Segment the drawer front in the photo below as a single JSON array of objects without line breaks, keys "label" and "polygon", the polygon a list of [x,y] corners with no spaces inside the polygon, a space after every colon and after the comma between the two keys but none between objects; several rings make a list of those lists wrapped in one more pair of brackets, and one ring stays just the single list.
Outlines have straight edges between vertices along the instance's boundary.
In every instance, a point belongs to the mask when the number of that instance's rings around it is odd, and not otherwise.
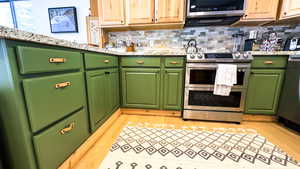
[{"label": "drawer front", "polygon": [[184,58],[182,57],[167,57],[169,58],[165,58],[165,67],[183,67],[184,65]]},{"label": "drawer front", "polygon": [[31,127],[34,133],[35,132],[60,119],[70,113],[82,107],[85,103],[85,99],[83,73],[77,72],[79,73],[73,73],[61,75],[27,79],[23,81],[24,90],[25,98],[27,105],[28,113],[31,124]]},{"label": "drawer front", "polygon": [[89,135],[88,128],[87,114],[85,110],[81,110],[64,120],[56,124],[50,128],[39,134],[33,137],[34,146],[39,167],[39,169],[53,169],[57,168],[77,149],[84,141]]},{"label": "drawer front", "polygon": [[159,57],[158,58],[150,57],[125,57],[121,58],[121,66],[128,67],[160,67],[160,63],[161,61]]},{"label": "drawer front", "polygon": [[280,57],[276,56],[274,57],[254,57],[254,60],[252,62],[252,68],[285,68],[287,64],[287,57]]},{"label": "drawer front", "polygon": [[24,47],[18,46],[17,49],[17,54],[18,60],[20,67],[20,73],[23,74],[39,73],[44,72],[53,72],[67,70],[71,70],[80,69],[82,60],[81,55],[79,52],[75,52],[59,50],[49,49],[40,48],[28,47]]},{"label": "drawer front", "polygon": [[118,58],[117,56],[113,56],[104,54],[91,54],[87,53],[86,55],[85,53],[85,64],[87,69],[99,68],[110,67],[117,67],[118,65]]}]

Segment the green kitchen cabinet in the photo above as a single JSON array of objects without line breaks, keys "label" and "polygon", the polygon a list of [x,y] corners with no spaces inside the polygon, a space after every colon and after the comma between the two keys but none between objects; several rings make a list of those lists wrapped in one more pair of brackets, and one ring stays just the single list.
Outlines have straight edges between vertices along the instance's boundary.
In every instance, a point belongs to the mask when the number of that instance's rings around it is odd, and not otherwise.
[{"label": "green kitchen cabinet", "polygon": [[285,70],[281,69],[252,69],[251,72],[249,80],[246,103],[246,113],[255,114],[265,114],[272,115],[276,114],[277,107],[284,75]]},{"label": "green kitchen cabinet", "polygon": [[114,112],[118,107],[119,109],[120,103],[120,92],[119,75],[119,69],[117,68],[110,70],[108,76],[108,97],[110,105],[109,103],[108,108],[109,106],[108,113],[110,114]]},{"label": "green kitchen cabinet", "polygon": [[143,108],[159,109],[160,107],[160,88],[161,76],[160,69],[158,68],[122,68],[121,73],[122,71],[122,99],[123,105],[124,107]]},{"label": "green kitchen cabinet", "polygon": [[105,122],[105,121],[119,106],[119,78],[118,67],[113,69],[106,69],[91,71],[87,72],[87,82],[88,100],[88,104],[90,115],[90,120],[91,130],[94,131]]},{"label": "green kitchen cabinet", "polygon": [[164,76],[163,74],[164,79],[163,96],[163,109],[170,110],[180,110],[182,109],[182,105],[183,85],[183,69],[181,68],[175,68],[171,69],[169,68],[164,70]]}]

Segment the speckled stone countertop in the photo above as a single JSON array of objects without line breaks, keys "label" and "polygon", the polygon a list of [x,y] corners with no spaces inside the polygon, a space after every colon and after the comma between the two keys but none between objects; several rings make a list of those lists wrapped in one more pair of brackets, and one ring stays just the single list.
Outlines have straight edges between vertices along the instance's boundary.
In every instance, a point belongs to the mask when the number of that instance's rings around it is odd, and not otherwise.
[{"label": "speckled stone countertop", "polygon": [[181,56],[182,55],[186,55],[185,51],[183,50],[169,50],[165,49],[157,50],[150,50],[139,52],[123,52],[113,51],[106,49],[90,46],[86,44],[82,44],[61,39],[54,38],[52,37],[39,34],[31,33],[33,32],[28,32],[12,28],[4,27],[5,26],[0,26],[0,38],[8,39],[25,41],[43,44],[70,48],[84,50],[94,52],[104,53],[109,54],[126,56],[137,55],[135,56],[144,55],[157,55],[172,56],[177,55]]},{"label": "speckled stone countertop", "polygon": [[[106,49],[90,46],[86,44],[82,44],[61,39],[54,38],[49,36],[42,35],[11,28],[0,26],[0,38],[8,39],[25,41],[43,44],[57,46],[66,47],[76,49],[84,50],[88,51],[95,52],[110,54],[122,56],[143,56],[147,55],[152,56],[158,55],[156,56],[185,56],[186,54],[185,50],[181,49],[175,50],[177,49],[162,49],[148,50],[137,52],[126,52],[114,51]],[[270,52],[262,51],[252,51],[253,56],[254,55],[300,55],[300,51],[274,51]]]}]

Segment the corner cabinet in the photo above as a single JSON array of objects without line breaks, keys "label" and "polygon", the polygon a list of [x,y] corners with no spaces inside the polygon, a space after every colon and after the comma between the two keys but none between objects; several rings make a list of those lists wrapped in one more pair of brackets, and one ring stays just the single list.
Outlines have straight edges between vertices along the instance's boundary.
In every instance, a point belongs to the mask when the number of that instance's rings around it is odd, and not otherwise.
[{"label": "corner cabinet", "polygon": [[142,108],[148,108],[159,109],[160,103],[160,70],[159,68],[155,69],[149,68],[123,68],[122,71],[122,80],[123,102],[123,106],[127,107]]},{"label": "corner cabinet", "polygon": [[285,69],[287,62],[287,57],[283,56],[266,57],[258,56],[253,59],[252,65],[251,72],[249,80],[247,95],[246,100],[246,108],[245,112],[251,114],[260,114],[275,115],[277,112],[278,103],[281,91],[283,81],[284,77]]},{"label": "corner cabinet", "polygon": [[131,108],[159,109],[168,110],[182,110],[183,81],[184,63],[184,57],[121,57],[121,67],[122,101],[122,107]]},{"label": "corner cabinet", "polygon": [[90,125],[91,131],[94,131],[104,123],[117,108],[119,108],[120,103],[119,98],[119,76],[118,61],[116,56],[113,56],[102,54],[85,53],[85,61],[87,72],[86,70],[87,87],[88,103],[88,107],[90,116]]}]

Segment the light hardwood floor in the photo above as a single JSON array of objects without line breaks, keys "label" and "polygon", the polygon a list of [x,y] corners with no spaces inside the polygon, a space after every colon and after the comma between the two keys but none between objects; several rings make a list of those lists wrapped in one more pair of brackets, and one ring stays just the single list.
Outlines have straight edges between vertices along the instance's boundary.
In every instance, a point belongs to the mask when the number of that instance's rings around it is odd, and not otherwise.
[{"label": "light hardwood floor", "polygon": [[105,157],[114,141],[118,136],[122,128],[129,122],[145,122],[159,124],[172,124],[177,127],[186,126],[200,126],[210,128],[235,128],[254,129],[263,136],[265,137],[274,144],[278,146],[295,158],[296,160],[300,161],[300,134],[290,130],[276,123],[270,122],[244,122],[240,125],[236,124],[228,123],[206,122],[202,121],[184,121],[178,117],[167,117],[151,116],[131,115],[127,115],[123,114],[118,118],[112,126],[96,143],[86,154],[80,161],[76,166],[75,169],[97,169],[102,161]]}]

